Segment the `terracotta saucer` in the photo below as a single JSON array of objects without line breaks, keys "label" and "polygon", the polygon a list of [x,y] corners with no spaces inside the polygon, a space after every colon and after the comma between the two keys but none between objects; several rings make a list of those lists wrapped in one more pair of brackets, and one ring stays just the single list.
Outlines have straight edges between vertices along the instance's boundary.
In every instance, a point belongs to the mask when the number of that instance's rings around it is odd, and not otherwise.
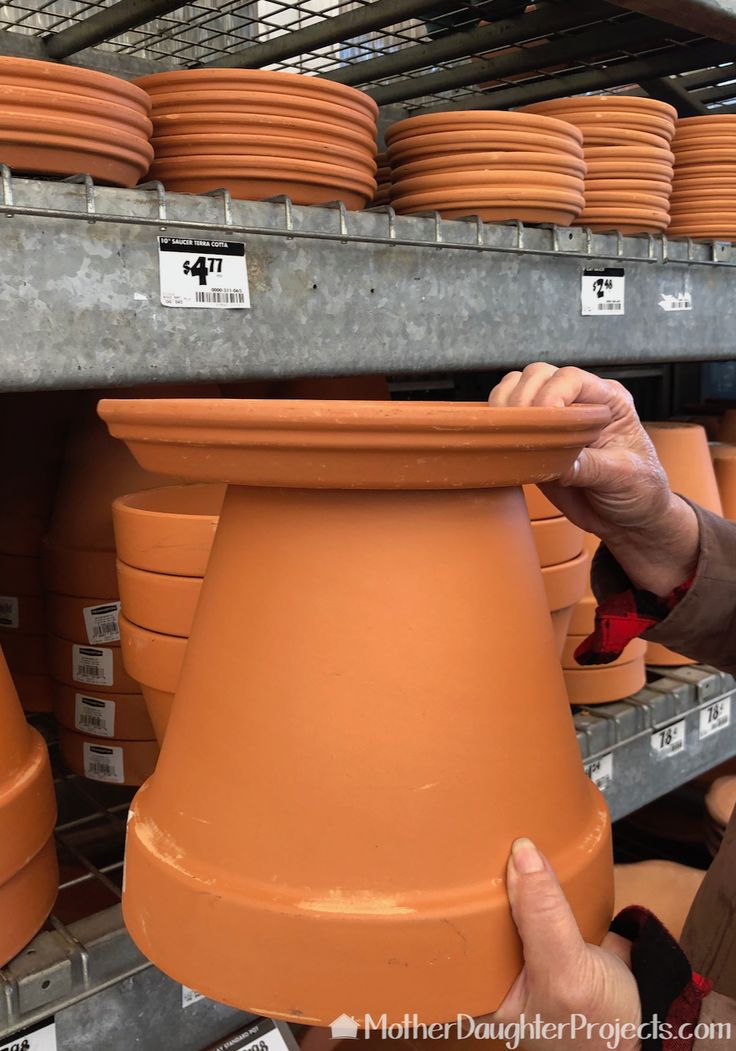
[{"label": "terracotta saucer", "polygon": [[730,174],[723,174],[711,175],[703,173],[699,175],[680,173],[673,184],[673,192],[697,191],[722,188],[728,190],[736,189],[736,169]]},{"label": "terracotta saucer", "polygon": [[576,670],[564,670],[564,676],[570,704],[582,706],[609,703],[632,695],[642,689],[646,682],[645,662],[641,659],[635,659],[627,663],[613,668],[606,667],[596,668],[580,668]]},{"label": "terracotta saucer", "polygon": [[696,191],[674,193],[671,200],[671,209],[672,215],[692,211],[697,213],[717,211],[721,214],[736,210],[736,194],[719,188],[714,188],[710,190],[700,189]]},{"label": "terracotta saucer", "polygon": [[[76,643],[52,635],[48,637],[49,654],[53,678],[58,682],[82,691],[88,690],[96,694],[101,693],[129,694],[140,692],[140,686],[127,672],[124,665],[120,646],[101,646],[91,647],[85,642]],[[99,660],[95,657],[90,661],[84,660],[87,651],[101,652],[105,655]],[[82,662],[87,670],[81,675],[79,669]]]},{"label": "terracotta saucer", "polygon": [[602,128],[624,129],[645,132],[656,135],[670,141],[675,133],[675,118],[669,113],[653,112],[617,105],[615,100],[607,98],[602,106],[594,99],[581,99],[582,106],[575,100],[553,100],[552,105],[545,103],[534,104],[522,108],[522,112],[536,112],[558,117],[571,123],[585,131],[587,127],[598,125]]},{"label": "terracotta saucer", "polygon": [[0,625],[0,645],[4,635],[18,633],[37,635],[43,634],[46,630],[46,617],[45,602],[42,597],[30,595],[12,596],[15,600],[16,606],[17,623],[15,627],[7,625]]},{"label": "terracotta saucer", "polygon": [[0,56],[0,81],[6,91],[12,88],[43,89],[53,94],[61,92],[94,99],[98,104],[102,100],[115,104],[132,106],[145,115],[150,114],[151,105],[147,94],[134,84],[115,76],[67,64],[6,56]]},{"label": "terracotta saucer", "polygon": [[649,666],[676,667],[691,665],[696,661],[677,653],[655,642],[647,642],[646,664]]},{"label": "terracotta saucer", "polygon": [[543,135],[554,134],[581,146],[583,139],[579,130],[567,122],[554,117],[516,111],[512,112],[506,111],[471,110],[443,113],[423,114],[405,119],[390,126],[384,135],[390,151],[392,145],[407,138],[434,132],[456,131],[467,129],[489,131],[526,131]]},{"label": "terracotta saucer", "polygon": [[117,619],[117,599],[69,596],[51,592],[46,595],[46,620],[48,631],[63,638],[93,645],[100,643],[100,635],[104,636],[104,645],[119,645],[119,638],[110,637],[116,635],[115,627]]},{"label": "terracotta saucer", "polygon": [[394,198],[391,203],[399,214],[420,214],[427,211],[437,211],[441,217],[448,219],[459,219],[472,215],[484,222],[492,223],[518,221],[530,224],[552,224],[564,227],[569,226],[582,209],[579,205],[571,209],[547,206],[542,202],[525,202],[523,206],[518,203],[502,205],[497,202],[485,204],[476,196],[463,203],[457,201],[449,202],[438,199],[411,207],[398,205]]},{"label": "terracotta saucer", "polygon": [[[115,570],[115,552],[75,549],[55,545],[47,537],[43,546],[43,582],[47,591],[67,595],[77,595],[81,597],[98,594],[113,597],[117,596],[117,580]],[[0,558],[0,573],[3,562]]]},{"label": "terracotta saucer", "polygon": [[[115,437],[125,440],[136,459],[146,468],[167,464],[167,472],[178,476],[219,480],[224,475],[233,483],[256,485],[262,484],[316,488],[395,488],[426,489],[508,485],[552,480],[571,465],[580,448],[596,439],[609,417],[608,410],[596,405],[553,409],[490,408],[476,403],[369,402],[181,399],[124,401],[102,400],[97,409]],[[351,465],[356,452],[376,451],[366,459],[364,474],[357,478]],[[386,445],[399,439],[397,449]]]},{"label": "terracotta saucer", "polygon": [[586,146],[585,151],[586,164],[593,161],[650,162],[673,165],[675,160],[675,156],[671,149],[656,148],[638,145],[629,145],[625,146]]},{"label": "terracotta saucer", "polygon": [[612,110],[630,113],[639,112],[652,114],[676,121],[678,116],[677,111],[674,107],[667,103],[654,99],[636,96],[610,95],[599,94],[588,96],[577,96],[559,99],[554,99],[536,103],[523,108],[551,114],[571,108],[583,110],[601,111]]},{"label": "terracotta saucer", "polygon": [[498,132],[469,129],[461,131],[440,131],[418,135],[390,144],[388,152],[392,166],[432,156],[444,157],[449,152],[491,152],[519,150],[525,152],[553,152],[566,159],[571,156],[583,160],[583,146],[562,134],[543,134],[530,131],[508,131]]},{"label": "terracotta saucer", "polygon": [[634,178],[644,179],[652,178],[659,181],[672,181],[674,170],[674,164],[639,160],[635,162],[625,160],[621,161],[587,160],[587,178]]},{"label": "terracotta saucer", "polygon": [[503,197],[508,191],[528,193],[530,198],[538,197],[546,193],[548,189],[566,191],[579,195],[583,194],[585,187],[582,175],[572,175],[543,171],[507,168],[503,170],[474,169],[466,172],[441,172],[436,174],[424,173],[392,183],[394,196],[398,198],[419,193],[434,191],[442,193],[446,190],[454,191],[465,187],[482,190],[484,194],[498,193]]},{"label": "terracotta saucer", "polygon": [[607,188],[598,189],[586,186],[585,200],[587,208],[593,210],[599,206],[610,207],[621,205],[660,209],[666,209],[669,198],[669,193],[663,192],[647,192],[631,191]]},{"label": "terracotta saucer", "polygon": [[576,605],[571,618],[569,628],[570,634],[586,637],[594,630],[595,624],[595,611],[597,607],[597,601],[591,593],[587,593]]},{"label": "terracotta saucer", "polygon": [[104,105],[100,97],[61,90],[50,90],[46,87],[32,87],[6,83],[0,70],[0,112],[25,111],[28,116],[39,118],[45,117],[70,118],[89,120],[101,126],[108,126],[112,129],[123,128],[132,134],[150,139],[153,129],[153,125],[149,115],[149,107],[125,98],[104,100]]},{"label": "terracotta saucer", "polygon": [[720,164],[726,163],[733,164],[736,160],[736,146],[732,147],[722,142],[722,140],[718,140],[711,144],[706,144],[679,149],[675,149],[675,160],[676,170],[681,168],[705,166],[715,163]]},{"label": "terracotta saucer", "polygon": [[590,146],[643,145],[669,152],[669,140],[665,139],[658,135],[635,129],[621,128],[587,123],[579,125],[584,137],[584,144],[586,149]]},{"label": "terracotta saucer", "polygon": [[701,128],[736,127],[736,114],[706,114],[693,117],[678,118],[676,125],[678,131],[686,131],[692,128]]},{"label": "terracotta saucer", "polygon": [[295,138],[246,136],[212,133],[211,134],[162,136],[154,140],[155,155],[158,160],[179,157],[189,157],[201,155],[245,155],[251,158],[262,158],[264,166],[268,167],[272,160],[294,159],[297,163],[304,161],[323,163],[333,163],[366,171],[372,177],[377,175],[375,161],[367,152],[328,142],[317,142]]},{"label": "terracotta saucer", "polygon": [[397,166],[392,170],[391,179],[395,182],[425,174],[434,174],[444,171],[458,172],[479,170],[488,171],[506,171],[510,169],[517,170],[545,172],[583,177],[587,171],[585,161],[573,157],[541,152],[513,151],[454,153],[411,162]]}]

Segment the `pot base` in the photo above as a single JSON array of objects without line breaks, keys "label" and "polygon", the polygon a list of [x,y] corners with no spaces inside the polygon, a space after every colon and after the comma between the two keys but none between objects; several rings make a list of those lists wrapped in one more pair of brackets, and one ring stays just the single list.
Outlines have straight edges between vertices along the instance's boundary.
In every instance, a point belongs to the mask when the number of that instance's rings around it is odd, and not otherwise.
[{"label": "pot base", "polygon": [[40,929],[51,911],[58,892],[59,876],[53,836],[38,853],[12,878],[0,887],[0,966],[3,966],[25,947]]}]

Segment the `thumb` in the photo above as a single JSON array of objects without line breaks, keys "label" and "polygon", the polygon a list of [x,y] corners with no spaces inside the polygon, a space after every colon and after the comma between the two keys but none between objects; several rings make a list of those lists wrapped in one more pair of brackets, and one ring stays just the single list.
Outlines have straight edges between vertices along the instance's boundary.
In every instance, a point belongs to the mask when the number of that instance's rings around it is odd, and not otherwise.
[{"label": "thumb", "polygon": [[558,479],[560,486],[593,489],[604,489],[620,480],[622,469],[621,457],[611,450],[601,449],[583,448],[570,469]]},{"label": "thumb", "polygon": [[513,843],[507,871],[507,887],[513,918],[523,945],[525,963],[530,984],[535,985],[538,978],[549,977],[551,961],[555,961],[555,970],[559,976],[569,968],[574,969],[585,949],[585,944],[567,900],[551,868],[537,848],[529,839],[521,838]]}]

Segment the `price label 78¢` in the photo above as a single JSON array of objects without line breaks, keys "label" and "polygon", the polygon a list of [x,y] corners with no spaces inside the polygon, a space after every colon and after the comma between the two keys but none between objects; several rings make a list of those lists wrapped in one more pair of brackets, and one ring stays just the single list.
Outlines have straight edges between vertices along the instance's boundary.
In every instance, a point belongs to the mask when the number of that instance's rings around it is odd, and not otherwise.
[{"label": "price label 78\u00a2", "polygon": [[685,720],[683,719],[659,730],[651,735],[650,742],[652,752],[659,756],[666,757],[672,756],[683,751],[685,747]]},{"label": "price label 78\u00a2", "polygon": [[701,740],[728,727],[731,721],[731,697],[729,696],[714,702],[700,711],[699,726],[699,736]]}]

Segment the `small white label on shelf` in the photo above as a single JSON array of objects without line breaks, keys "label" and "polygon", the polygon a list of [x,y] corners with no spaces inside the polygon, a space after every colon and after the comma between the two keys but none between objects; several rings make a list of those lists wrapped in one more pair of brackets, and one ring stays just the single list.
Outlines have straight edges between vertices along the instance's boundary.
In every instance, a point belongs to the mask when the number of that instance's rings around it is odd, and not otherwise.
[{"label": "small white label on shelf", "polygon": [[676,294],[668,293],[660,293],[660,300],[659,304],[660,308],[668,312],[677,311],[690,311],[693,309],[692,302],[692,294],[688,291],[684,291]]},{"label": "small white label on shelf", "polygon": [[124,756],[122,747],[100,745],[83,742],[83,759],[85,776],[91,779],[121,784],[124,783]]},{"label": "small white label on shelf", "polygon": [[119,617],[121,606],[120,601],[116,601],[97,606],[83,607],[83,613],[88,640],[92,644],[97,644],[120,641],[119,622]]},{"label": "small white label on shelf", "polygon": [[585,773],[601,791],[605,790],[611,783],[613,779],[613,753],[608,753],[593,761],[585,764]]},{"label": "small white label on shelf", "polygon": [[72,677],[77,682],[93,685],[104,686],[113,686],[113,652],[109,649],[88,647],[74,644],[72,648]]},{"label": "small white label on shelf", "polygon": [[200,240],[169,237],[158,237],[161,304],[169,307],[248,309],[250,302],[245,246],[244,242]]},{"label": "small white label on shelf", "polygon": [[75,697],[75,729],[95,736],[108,737],[114,737],[116,703],[112,700],[107,700],[90,696],[85,694],[77,693]]},{"label": "small white label on shelf", "polygon": [[652,752],[659,756],[666,757],[672,756],[683,751],[685,747],[685,735],[686,723],[683,719],[657,731],[651,735],[650,742]]},{"label": "small white label on shelf", "polygon": [[228,1051],[290,1051],[290,1046],[281,1031],[278,1024],[269,1018],[263,1018],[249,1027],[247,1031],[233,1039],[233,1044],[227,1043]]},{"label": "small white label on shelf", "polygon": [[19,601],[17,597],[11,596],[0,596],[0,626],[11,628],[18,628],[19,622]]},{"label": "small white label on shelf", "polygon": [[721,699],[709,705],[701,710],[699,721],[699,736],[701,740],[728,727],[731,721],[731,696]]},{"label": "small white label on shelf", "polygon": [[625,279],[625,273],[623,268],[615,268],[611,267],[597,270],[585,269],[582,274],[581,285],[581,316],[624,315]]},{"label": "small white label on shelf", "polygon": [[182,1008],[185,1008],[205,998],[203,995],[186,986],[182,985],[181,990]]},{"label": "small white label on shelf", "polygon": [[23,1030],[11,1036],[0,1040],[0,1051],[57,1051],[57,1044],[55,1022],[44,1022]]}]

